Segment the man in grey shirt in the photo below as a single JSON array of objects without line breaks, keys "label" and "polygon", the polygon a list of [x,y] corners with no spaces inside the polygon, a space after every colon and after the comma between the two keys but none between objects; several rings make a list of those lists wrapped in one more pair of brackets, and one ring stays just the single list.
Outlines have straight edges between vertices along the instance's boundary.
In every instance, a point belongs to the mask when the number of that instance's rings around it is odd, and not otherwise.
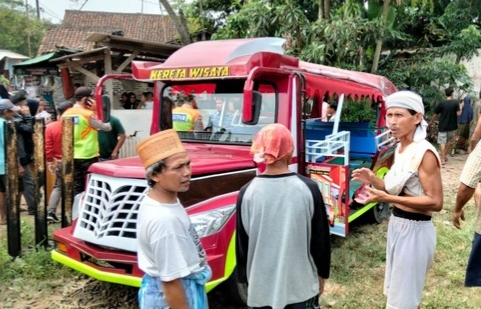
[{"label": "man in grey shirt", "polygon": [[329,277],[330,265],[330,234],[327,216],[321,193],[316,183],[289,170],[293,149],[293,142],[289,130],[281,124],[271,124],[260,130],[254,139],[251,151],[256,162],[267,164],[266,170],[241,189],[237,201],[237,224],[236,249],[238,282],[248,284],[248,305],[253,308],[292,309],[318,308],[318,298],[324,288],[324,280]]}]

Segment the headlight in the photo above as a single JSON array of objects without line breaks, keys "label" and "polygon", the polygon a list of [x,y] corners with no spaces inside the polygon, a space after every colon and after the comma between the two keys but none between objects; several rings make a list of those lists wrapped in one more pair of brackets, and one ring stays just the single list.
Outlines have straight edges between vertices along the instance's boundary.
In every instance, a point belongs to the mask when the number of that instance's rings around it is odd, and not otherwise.
[{"label": "headlight", "polygon": [[190,216],[190,219],[199,237],[205,237],[216,233],[220,230],[235,211],[235,205],[232,205],[225,207],[201,213],[195,214]]}]

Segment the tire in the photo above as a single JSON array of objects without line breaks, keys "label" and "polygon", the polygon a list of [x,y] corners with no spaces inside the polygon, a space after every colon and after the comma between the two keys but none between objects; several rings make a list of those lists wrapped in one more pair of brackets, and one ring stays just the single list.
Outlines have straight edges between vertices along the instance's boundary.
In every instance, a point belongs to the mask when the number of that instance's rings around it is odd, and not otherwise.
[{"label": "tire", "polygon": [[243,307],[247,306],[247,284],[242,284],[237,282],[236,268],[231,275],[223,284],[223,288],[226,294],[226,301],[228,305],[239,306],[243,306]]},{"label": "tire", "polygon": [[380,202],[373,207],[370,212],[371,221],[374,223],[380,224],[385,221],[388,220],[391,214],[391,209],[390,204],[384,202]]}]

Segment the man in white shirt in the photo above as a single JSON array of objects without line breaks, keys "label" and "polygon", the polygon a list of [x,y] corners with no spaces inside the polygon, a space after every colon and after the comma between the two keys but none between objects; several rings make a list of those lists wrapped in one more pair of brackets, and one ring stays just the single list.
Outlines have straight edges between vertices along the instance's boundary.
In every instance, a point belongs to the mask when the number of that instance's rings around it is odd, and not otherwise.
[{"label": "man in white shirt", "polygon": [[189,189],[191,174],[190,159],[183,146],[176,131],[171,129],[159,132],[147,138],[137,145],[137,151],[146,171],[147,180],[150,190],[143,199],[139,210],[137,226],[138,254],[138,266],[145,273],[139,293],[139,308],[144,309],[159,309],[176,308],[207,309],[208,305],[205,290],[205,283],[211,278],[211,270],[207,264],[205,252],[202,247],[198,236],[184,208],[177,198],[178,192],[184,192]]}]

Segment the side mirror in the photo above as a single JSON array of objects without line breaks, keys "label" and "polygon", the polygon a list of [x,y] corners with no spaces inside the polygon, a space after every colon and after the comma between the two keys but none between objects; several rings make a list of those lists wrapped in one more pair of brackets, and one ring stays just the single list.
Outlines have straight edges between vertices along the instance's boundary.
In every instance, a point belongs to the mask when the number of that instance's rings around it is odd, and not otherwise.
[{"label": "side mirror", "polygon": [[103,117],[103,121],[104,123],[108,123],[110,121],[111,107],[110,97],[107,95],[102,95],[102,101]]},{"label": "side mirror", "polygon": [[251,121],[247,121],[244,117],[242,122],[245,124],[250,125],[256,125],[258,121],[260,115],[262,102],[262,94],[258,91],[253,90],[255,91],[252,91],[252,98],[251,103],[252,101],[251,107],[252,119],[249,120]]}]

